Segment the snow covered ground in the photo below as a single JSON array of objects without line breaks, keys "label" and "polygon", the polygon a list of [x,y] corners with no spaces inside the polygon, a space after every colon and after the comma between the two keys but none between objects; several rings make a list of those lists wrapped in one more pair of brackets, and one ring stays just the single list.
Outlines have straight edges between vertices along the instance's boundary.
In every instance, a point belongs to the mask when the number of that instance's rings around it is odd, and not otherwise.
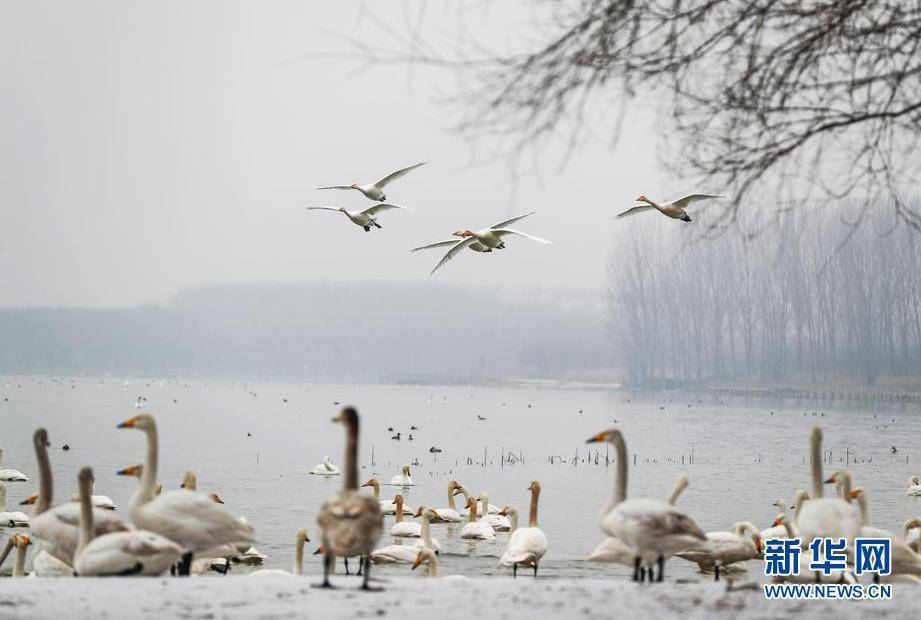
[{"label": "snow covered ground", "polygon": [[0,582],[0,619],[82,618],[121,619],[146,618],[161,620],[173,618],[212,620],[251,618],[270,620],[286,618],[438,618],[444,620],[479,618],[625,618],[647,620],[680,616],[684,620],[711,618],[753,619],[788,617],[841,619],[873,617],[900,618],[916,617],[917,588],[895,585],[892,601],[766,601],[759,589],[740,587],[728,591],[726,583],[660,584],[637,585],[627,581],[576,579],[484,578],[466,581],[404,577],[382,580],[383,592],[369,593],[357,590],[358,579],[337,577],[335,583],[341,587],[333,591],[311,588],[317,577],[287,578],[254,578],[228,576],[224,578],[174,579],[5,579]]}]

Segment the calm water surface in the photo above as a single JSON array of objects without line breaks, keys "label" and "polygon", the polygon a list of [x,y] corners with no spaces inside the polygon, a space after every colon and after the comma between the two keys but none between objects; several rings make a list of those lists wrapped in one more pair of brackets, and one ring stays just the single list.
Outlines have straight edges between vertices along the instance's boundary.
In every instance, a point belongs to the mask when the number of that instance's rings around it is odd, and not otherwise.
[{"label": "calm water surface", "polygon": [[[788,401],[738,401],[674,393],[643,396],[614,391],[528,387],[332,385],[232,381],[8,377],[0,380],[0,419],[3,425],[4,466],[20,469],[33,479],[28,483],[8,483],[9,507],[36,490],[31,434],[39,424],[49,429],[56,502],[76,491],[76,471],[85,464],[95,468],[96,492],[112,496],[124,517],[136,481],[115,476],[117,470],[143,460],[144,440],[141,432],[115,429],[117,423],[137,413],[136,398],[146,397],[143,409],[156,415],[160,432],[160,478],[168,488],[177,488],[184,469],[197,472],[200,491],[217,491],[232,512],[243,515],[254,525],[267,566],[290,568],[295,530],[305,526],[317,544],[316,513],[323,500],[339,489],[342,479],[306,475],[327,453],[340,465],[344,442],[342,427],[330,421],[343,404],[354,404],[362,415],[361,480],[376,476],[384,483],[411,462],[416,486],[403,492],[408,505],[446,506],[446,483],[454,477],[476,494],[486,489],[494,505],[514,504],[526,514],[530,480],[542,481],[540,524],[549,537],[550,549],[541,567],[543,575],[629,575],[627,568],[581,561],[602,539],[597,516],[612,492],[614,467],[605,465],[605,447],[586,446],[585,438],[614,425],[624,432],[631,460],[628,496],[664,497],[678,474],[687,473],[692,483],[679,502],[705,531],[725,530],[738,520],[751,520],[762,529],[772,524],[775,498],[792,502],[794,490],[809,487],[807,428],[818,423],[825,430],[825,448],[836,468],[848,458],[856,483],[868,489],[874,525],[898,531],[903,520],[921,514],[920,500],[903,495],[907,477],[921,471],[921,420],[917,405],[860,405]],[[505,574],[496,564],[508,535],[499,533],[497,543],[460,541],[460,525],[433,525],[433,535],[446,547],[440,561],[442,572],[472,575]],[[673,559],[666,570],[672,577],[697,578],[696,566]],[[408,566],[384,566],[377,574],[408,573]],[[524,459],[514,464],[502,463],[501,455],[510,451]],[[307,572],[319,572],[319,557],[307,556]],[[398,489],[382,485],[382,496],[392,496]],[[750,576],[762,567],[750,562]],[[402,440],[390,439],[398,430]]]}]

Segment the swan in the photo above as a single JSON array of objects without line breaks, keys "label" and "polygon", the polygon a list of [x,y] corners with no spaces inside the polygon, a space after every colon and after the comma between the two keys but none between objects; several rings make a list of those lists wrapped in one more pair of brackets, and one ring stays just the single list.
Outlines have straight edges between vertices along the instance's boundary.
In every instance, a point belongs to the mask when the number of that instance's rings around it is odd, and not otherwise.
[{"label": "swan", "polygon": [[[907,574],[921,576],[921,557],[906,544],[898,539],[895,535],[888,531],[870,526],[868,499],[867,491],[862,487],[855,487],[851,492],[851,498],[857,500],[859,508],[861,525],[860,536],[868,538],[886,538],[890,540],[891,573]],[[878,575],[874,580],[878,581]]]},{"label": "swan", "polygon": [[462,522],[463,518],[457,510],[454,496],[462,493],[461,487],[455,479],[448,482],[447,492],[448,502],[448,507],[434,510],[436,517],[432,522],[439,523],[453,523]]},{"label": "swan", "polygon": [[[437,555],[430,549],[424,548],[418,549],[416,557],[412,564],[412,570],[414,570],[423,564],[426,564],[428,568],[427,577],[434,578],[439,578]],[[461,575],[448,575],[440,578],[444,581],[451,582],[456,582],[460,584],[467,584],[471,581],[468,577]]]},{"label": "swan", "polygon": [[751,522],[737,522],[731,532],[724,531],[706,532],[707,544],[696,549],[678,552],[675,556],[697,563],[702,573],[711,567],[714,571],[714,580],[719,581],[721,568],[737,562],[743,562],[761,557],[762,549],[762,538],[757,528]]},{"label": "swan", "polygon": [[[458,490],[465,496],[465,500],[464,505],[465,510],[472,496],[469,491],[464,485],[458,484]],[[488,504],[488,514],[497,514],[501,511],[499,508],[491,504]],[[465,511],[464,516],[468,515]]]},{"label": "swan", "polygon": [[413,518],[421,516],[422,520],[421,531],[421,538],[413,545],[418,548],[423,547],[431,548],[436,553],[440,553],[442,548],[440,542],[431,536],[431,531],[430,524],[440,518],[437,511],[421,505]]},{"label": "swan", "polygon": [[403,500],[402,495],[397,494],[393,501],[396,507],[396,520],[390,530],[390,534],[395,537],[408,537],[417,538],[421,536],[421,525],[418,523],[404,521]]},{"label": "swan", "polygon": [[403,487],[414,486],[410,473],[410,469],[409,465],[404,465],[400,474],[392,477],[389,485]]},{"label": "swan", "polygon": [[499,565],[513,568],[513,576],[517,578],[517,570],[519,565],[531,565],[533,569],[533,576],[537,576],[539,562],[548,550],[548,541],[546,535],[538,526],[538,505],[541,486],[538,481],[533,481],[528,488],[531,494],[528,527],[517,528],[517,511],[514,511],[515,527],[509,538],[506,550],[499,561]]},{"label": "swan", "polygon": [[16,549],[16,555],[14,561],[14,565],[11,577],[26,577],[25,564],[27,552],[27,548],[31,543],[30,537],[26,534],[17,534],[10,537],[0,557],[0,566],[2,566],[14,546]]},{"label": "swan", "polygon": [[854,538],[859,534],[860,524],[856,507],[850,503],[850,475],[846,472],[836,472],[828,481],[842,480],[846,499],[823,497],[822,454],[822,432],[820,428],[812,427],[810,434],[812,489],[811,498],[803,503],[796,521],[796,527],[803,546],[807,547],[816,537],[846,538],[850,547]]},{"label": "swan", "polygon": [[380,203],[360,211],[350,211],[342,207],[321,206],[311,207],[307,207],[307,210],[318,210],[337,211],[343,213],[351,222],[369,232],[372,227],[380,229],[383,227],[378,223],[376,216],[379,212],[395,209],[409,210],[408,207],[387,203]]},{"label": "swan", "polygon": [[305,543],[310,541],[306,529],[301,529],[296,533],[295,546],[295,551],[292,571],[290,572],[280,569],[260,569],[250,574],[251,577],[272,577],[301,576],[303,565],[303,551]]},{"label": "swan", "polygon": [[[384,515],[396,515],[396,506],[394,501],[390,500],[380,500],[380,483],[374,478],[372,478],[360,486],[365,487],[371,487],[374,495],[374,499],[378,501],[381,514]],[[403,508],[405,512],[415,512],[409,506],[404,504]]]},{"label": "swan", "polygon": [[[11,482],[28,482],[28,478],[21,472],[15,469],[9,469],[5,468],[0,470],[0,481]],[[0,447],[0,464],[2,464],[3,453],[3,449]]]},{"label": "swan", "polygon": [[[613,537],[608,537],[598,545],[592,553],[588,556],[587,560],[596,562],[617,563],[630,567],[634,567],[635,555],[634,550],[621,540]],[[689,483],[687,475],[679,475],[666,500],[668,504],[674,505]],[[602,513],[602,517],[614,507],[612,506]]]},{"label": "swan", "polygon": [[191,491],[197,491],[197,477],[194,472],[188,470],[183,473],[183,478],[179,488]]},{"label": "swan", "polygon": [[318,523],[323,532],[323,544],[325,548],[323,581],[318,587],[331,587],[329,576],[333,569],[336,556],[346,557],[357,556],[363,559],[364,573],[362,589],[369,590],[370,563],[367,559],[383,531],[383,520],[377,500],[358,493],[358,452],[359,418],[357,411],[351,407],[345,407],[333,421],[344,424],[346,428],[347,438],[344,461],[345,469],[343,489],[341,493],[325,502],[317,518]]},{"label": "swan", "polygon": [[0,481],[0,528],[9,527],[28,527],[29,517],[24,513],[20,511],[6,511],[7,490],[4,483]]},{"label": "swan", "polygon": [[38,577],[73,577],[73,569],[70,565],[65,563],[43,549],[39,549],[33,556],[32,562],[33,574]]},{"label": "swan", "polygon": [[910,478],[906,489],[905,494],[909,496],[921,496],[921,476],[915,475]]},{"label": "swan", "polygon": [[[143,470],[143,464],[137,464],[123,469],[116,472],[116,475],[134,477],[140,480]],[[163,488],[163,483],[158,481],[155,486],[154,491],[154,496],[158,496],[161,495]]]},{"label": "swan", "polygon": [[468,522],[462,529],[460,535],[460,539],[475,540],[482,540],[495,541],[495,532],[491,526],[481,521],[477,521],[477,498],[470,497],[467,502],[468,514]]},{"label": "swan", "polygon": [[[533,214],[534,211],[526,214],[500,222],[488,228],[475,231],[467,229],[454,231],[453,236],[459,237],[430,273],[432,274],[449,261],[461,251],[476,244],[485,248],[474,250],[480,252],[503,249],[506,247],[502,237],[509,235],[517,235],[544,244],[552,244],[550,240],[528,234],[518,230],[506,227],[511,223]],[[448,241],[443,241],[415,248],[410,251],[448,246]]]},{"label": "swan", "polygon": [[318,187],[315,189],[322,190],[330,189],[349,190],[355,190],[360,192],[368,198],[375,201],[382,201],[386,200],[386,196],[383,190],[386,185],[413,170],[424,165],[428,162],[422,162],[398,170],[389,174],[378,181],[370,184],[362,184],[354,183],[346,185],[338,185]]},{"label": "swan", "polygon": [[93,537],[93,507],[90,500],[93,477],[92,469],[85,467],[78,473],[80,500],[80,525],[78,542],[74,557],[74,571],[77,576],[161,575],[179,560],[183,552],[183,547],[171,540],[152,531],[136,530],[110,533]]},{"label": "swan", "polygon": [[479,500],[481,504],[480,512],[485,516],[481,517],[483,522],[492,527],[495,531],[508,532],[511,528],[509,519],[501,514],[489,514],[489,496],[485,491],[480,493]]},{"label": "swan", "polygon": [[615,447],[617,472],[613,499],[614,507],[601,518],[601,529],[610,536],[620,539],[635,550],[634,580],[640,580],[640,568],[649,567],[656,561],[659,566],[658,582],[664,581],[664,560],[676,552],[696,548],[706,541],[706,535],[686,513],[663,501],[652,499],[626,499],[627,481],[627,450],[622,434],[616,428],[602,432],[589,439],[587,443],[609,442]]},{"label": "swan", "polygon": [[[47,453],[48,440],[47,431],[43,428],[37,428],[33,435],[33,442],[37,460],[40,492],[24,500],[21,505],[35,505],[29,519],[30,533],[42,543],[44,550],[62,562],[72,566],[74,555],[78,542],[81,509],[79,504],[70,502],[54,508],[51,507],[53,496],[53,482],[51,468]],[[93,509],[93,534],[98,536],[112,532],[131,530],[130,526],[117,517],[110,511]]]},{"label": "swan", "polygon": [[921,540],[921,518],[916,517],[907,520],[903,523],[902,530],[902,538],[906,545],[914,551],[917,552],[921,551],[919,548],[919,540]]},{"label": "swan", "polygon": [[144,413],[126,420],[117,426],[122,429],[136,429],[145,433],[147,445],[147,454],[139,485],[130,503],[129,513],[134,524],[139,528],[162,535],[180,544],[186,551],[183,555],[177,571],[180,575],[189,575],[194,554],[223,544],[250,543],[254,541],[253,528],[227,512],[205,495],[189,490],[172,490],[155,497],[154,492],[159,456],[157,427],[152,415]]},{"label": "swan", "polygon": [[332,476],[341,474],[340,469],[334,465],[332,461],[328,455],[324,455],[322,464],[318,464],[308,473],[314,475]]},{"label": "swan", "polygon": [[[810,566],[812,559],[811,549],[807,546],[801,550],[799,558],[799,573],[786,576],[774,576],[774,582],[810,583],[857,583],[856,577],[850,569],[842,571],[833,570],[829,575],[821,571],[813,572]],[[797,538],[790,518],[784,513],[779,513],[774,522],[774,526],[785,526],[787,530],[786,538]]]},{"label": "swan", "polygon": [[[787,525],[774,525],[761,531],[761,537],[763,540],[774,539],[782,539],[787,538]],[[798,489],[795,494],[793,523],[789,524],[796,534],[795,522],[798,518],[804,501],[810,498],[808,494],[804,489]],[[778,499],[772,504],[780,509],[781,514],[787,514],[787,506],[783,499]]]},{"label": "swan", "polygon": [[[459,242],[457,238],[450,239],[412,248],[409,252],[414,252],[422,250],[453,246]],[[491,230],[502,229],[510,225],[535,213],[534,211],[496,223],[490,227]],[[477,252],[491,252],[493,248],[475,239],[471,244],[467,246],[468,249]],[[459,237],[461,231],[457,231],[452,235]]]},{"label": "swan", "polygon": [[615,219],[620,219],[646,211],[655,209],[667,217],[688,222],[692,221],[690,217],[685,210],[689,204],[696,201],[710,199],[722,198],[726,197],[722,195],[700,194],[691,194],[670,202],[658,203],[653,201],[641,194],[636,200],[646,204],[637,205],[618,214]]},{"label": "swan", "polygon": [[[112,499],[104,495],[98,495],[92,494],[92,485],[91,488],[91,505],[97,508],[105,510],[116,510],[117,506]],[[79,491],[72,494],[71,501],[76,502],[80,502],[80,495]]]}]

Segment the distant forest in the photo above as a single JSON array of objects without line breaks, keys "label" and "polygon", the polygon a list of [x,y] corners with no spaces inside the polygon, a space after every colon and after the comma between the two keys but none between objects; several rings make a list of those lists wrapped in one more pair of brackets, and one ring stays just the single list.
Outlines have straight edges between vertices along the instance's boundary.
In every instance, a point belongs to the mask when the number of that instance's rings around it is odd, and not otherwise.
[{"label": "distant forest", "polygon": [[514,378],[611,378],[612,350],[606,335],[604,296],[581,291],[553,292],[379,282],[329,283],[320,282],[301,284],[248,284],[211,287],[184,292],[164,305],[119,309],[33,308],[0,310],[0,371],[10,373],[90,373],[272,377],[312,380],[442,380],[475,381]]},{"label": "distant forest", "polygon": [[708,240],[695,239],[676,226],[664,239],[645,228],[613,254],[609,266],[611,330],[631,383],[648,384],[665,381],[688,382],[742,380],[766,383],[840,381],[873,384],[882,379],[918,382],[921,377],[921,233],[889,217],[865,215],[859,226],[848,226],[837,216],[786,214],[775,227],[749,239],[730,233]]}]

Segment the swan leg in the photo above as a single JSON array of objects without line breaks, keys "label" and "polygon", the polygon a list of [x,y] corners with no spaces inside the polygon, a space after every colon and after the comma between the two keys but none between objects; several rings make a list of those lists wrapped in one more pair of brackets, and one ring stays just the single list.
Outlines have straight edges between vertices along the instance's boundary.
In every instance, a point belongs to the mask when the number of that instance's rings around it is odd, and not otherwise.
[{"label": "swan leg", "polygon": [[715,576],[714,581],[719,581],[720,569],[720,565],[715,563],[714,568],[714,572]]},{"label": "swan leg", "polygon": [[191,552],[187,552],[182,555],[177,567],[177,572],[178,576],[189,576],[191,568],[193,553]]},{"label": "swan leg", "polygon": [[632,580],[636,582],[641,580],[639,577],[640,573],[640,558],[636,556],[634,563],[634,571]]},{"label": "swan leg", "polygon": [[350,576],[350,570],[349,572],[348,562],[347,558],[343,558],[344,561],[345,571],[346,576]]},{"label": "swan leg", "polygon": [[518,566],[517,562],[515,563],[513,563],[513,578],[516,578],[517,576],[517,566]]},{"label": "swan leg", "polygon": [[312,584],[313,587],[324,588],[333,588],[333,587],[329,580],[329,576],[334,566],[335,560],[335,556],[329,551],[329,547],[326,546],[327,549],[324,555],[323,564],[323,581],[319,584]]},{"label": "swan leg", "polygon": [[370,226],[363,226],[363,228],[366,232],[370,232]]},{"label": "swan leg", "polygon": [[658,559],[658,563],[659,571],[658,578],[655,580],[658,582],[664,582],[664,556],[660,555]]},{"label": "swan leg", "polygon": [[382,229],[382,225],[381,227],[376,220],[371,220],[371,225],[372,225],[379,229]]},{"label": "swan leg", "polygon": [[537,575],[538,568],[538,564],[536,561],[533,565],[533,575],[536,579]]},{"label": "swan leg", "polygon": [[370,557],[365,563],[364,570],[364,576],[362,585],[360,589],[367,591],[382,591],[384,588],[376,587],[372,587],[369,585],[370,573]]},{"label": "swan leg", "polygon": [[[365,557],[363,556],[359,556],[359,568],[357,573],[355,574],[358,576],[362,576],[365,562]],[[367,559],[370,561],[370,558]]]}]

